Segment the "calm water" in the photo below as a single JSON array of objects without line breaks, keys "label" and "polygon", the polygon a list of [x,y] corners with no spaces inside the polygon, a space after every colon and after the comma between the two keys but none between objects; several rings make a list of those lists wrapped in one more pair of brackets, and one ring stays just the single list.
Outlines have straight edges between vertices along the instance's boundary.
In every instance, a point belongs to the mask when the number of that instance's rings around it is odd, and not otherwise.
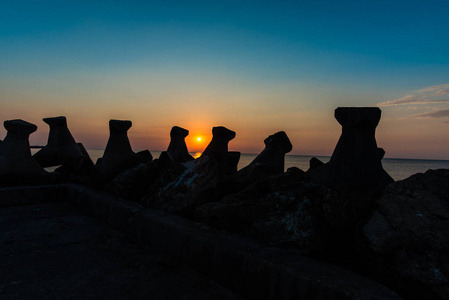
[{"label": "calm water", "polygon": [[[409,159],[401,159],[383,158],[382,163],[384,168],[394,180],[401,180],[417,173],[423,173],[430,169],[440,169],[442,168],[449,169],[449,160],[431,160]],[[297,167],[302,170],[307,171],[309,167],[309,161],[314,156],[292,155],[286,155],[285,162],[285,170],[291,167]],[[242,154],[239,162],[238,169],[240,169],[248,165],[257,155],[253,154]],[[103,155],[103,150],[88,150],[89,154],[94,162]],[[323,162],[328,162],[331,158],[328,156],[315,156]],[[158,158],[161,152],[152,151],[153,158]],[[195,157],[199,156],[202,153],[190,153]]]}]

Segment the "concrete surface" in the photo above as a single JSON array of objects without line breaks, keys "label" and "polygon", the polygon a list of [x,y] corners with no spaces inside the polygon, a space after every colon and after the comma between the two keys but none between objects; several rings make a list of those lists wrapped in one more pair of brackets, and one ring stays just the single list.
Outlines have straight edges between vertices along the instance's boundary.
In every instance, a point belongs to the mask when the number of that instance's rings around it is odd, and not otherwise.
[{"label": "concrete surface", "polygon": [[0,207],[0,299],[230,299],[242,299],[225,288],[184,266],[156,253],[151,247],[131,242],[122,233],[105,227],[93,219],[78,212],[76,207],[64,202],[52,202],[40,204]]},{"label": "concrete surface", "polygon": [[[5,245],[4,250],[11,249],[1,256],[0,268],[5,271],[19,267],[17,278],[8,273],[2,273],[0,289],[12,299],[28,299],[30,294],[35,299],[58,299],[62,295],[73,295],[73,298],[110,299],[234,299],[238,296],[219,286],[215,282],[248,299],[304,299],[311,300],[400,299],[395,293],[381,284],[345,269],[302,256],[295,252],[266,245],[249,238],[233,234],[196,222],[162,212],[144,208],[136,203],[125,201],[106,193],[84,186],[73,184],[8,188],[0,189],[0,220],[0,230],[5,233],[0,245]],[[82,214],[93,218],[111,229],[99,225]],[[20,207],[10,206],[15,203],[28,204]],[[13,260],[15,254],[24,253],[22,257]],[[198,275],[182,266],[186,266],[203,275]],[[133,244],[118,232],[138,243]],[[64,214],[58,215],[58,206]],[[30,218],[34,214],[42,219]],[[32,210],[21,211],[26,207]],[[45,226],[50,226],[55,233]]]}]

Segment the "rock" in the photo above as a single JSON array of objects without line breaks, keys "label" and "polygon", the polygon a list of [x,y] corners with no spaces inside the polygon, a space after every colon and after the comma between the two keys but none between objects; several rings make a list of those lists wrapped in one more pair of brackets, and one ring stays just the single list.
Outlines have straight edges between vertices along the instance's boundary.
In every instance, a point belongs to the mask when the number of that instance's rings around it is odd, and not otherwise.
[{"label": "rock", "polygon": [[166,152],[162,152],[160,158],[146,163],[140,164],[121,173],[105,186],[105,190],[123,199],[138,202],[142,202],[142,198],[150,188],[158,179],[173,163]]},{"label": "rock", "polygon": [[[390,185],[385,190],[382,196],[377,202],[378,208],[364,227],[363,231],[371,249],[377,257],[376,262],[370,267],[380,274],[386,281],[403,287],[404,291],[409,297],[418,299],[429,298],[435,299],[439,297],[449,300],[449,170],[445,169],[430,170],[423,174],[419,173]],[[378,260],[383,261],[382,268],[379,267]],[[394,279],[391,274],[400,277]]]},{"label": "rock", "polygon": [[167,150],[167,152],[174,163],[184,163],[190,161],[194,159],[189,153],[185,141],[185,137],[189,135],[189,131],[183,128],[177,126],[173,126],[170,132],[170,136],[171,140]]},{"label": "rock", "polygon": [[138,155],[144,159],[144,160],[151,161],[153,160],[153,157],[150,151],[148,150],[142,150],[144,151],[140,151],[136,153]]},{"label": "rock", "polygon": [[22,120],[9,120],[4,122],[4,126],[7,131],[7,134],[4,140],[0,145],[0,185],[4,186],[25,184],[23,185],[49,183],[52,179],[48,176],[48,173],[32,158],[29,141],[29,135],[37,130],[37,126]]},{"label": "rock", "polygon": [[228,145],[229,141],[233,139],[236,135],[236,133],[224,127],[220,126],[221,127],[213,127],[212,133],[213,137],[211,141],[202,154],[202,156],[207,156],[217,161],[221,169],[224,174],[231,174],[237,172],[237,166],[240,156],[240,152],[228,152]]},{"label": "rock", "polygon": [[307,177],[303,171],[295,167],[287,170],[287,172],[264,178],[250,185],[239,193],[228,195],[220,201],[204,204],[195,209],[195,218],[220,228],[261,239],[270,244],[281,246],[293,247],[303,253],[312,253],[323,250],[326,245],[324,223],[316,211],[314,202],[316,198],[321,197],[325,189],[321,186],[309,183]]},{"label": "rock", "polygon": [[[145,200],[146,205],[153,208],[169,211],[169,212],[186,216],[191,216],[196,207],[204,203],[211,201],[217,201],[215,193],[217,192],[216,189],[223,177],[223,173],[218,161],[208,156],[202,156],[194,161],[190,161],[184,164],[175,164],[175,169],[164,175],[170,180],[164,179],[163,184],[159,184],[156,189],[151,189]],[[182,166],[181,170],[179,166]]]},{"label": "rock", "polygon": [[[150,188],[144,202],[147,206],[186,216],[192,216],[194,210],[197,206],[207,202],[219,200],[224,194],[226,186],[222,184],[224,179],[237,171],[237,167],[240,156],[240,152],[228,152],[228,142],[235,137],[235,132],[223,127],[213,127],[213,139],[203,153],[201,157],[195,160],[190,160],[183,164],[176,163],[166,172],[164,172],[154,185]],[[172,130],[172,141],[170,149],[175,155],[171,154],[167,150],[167,154],[172,159],[182,153],[186,154],[187,150],[184,146],[184,138],[188,132],[184,129],[177,127]],[[184,151],[175,151],[177,145]]]},{"label": "rock", "polygon": [[74,168],[76,163],[84,155],[75,141],[67,126],[67,119],[63,116],[59,117],[45,118],[42,120],[50,126],[48,141],[46,146],[33,155],[34,159],[43,167],[48,167],[60,165],[64,165],[65,167]]},{"label": "rock", "polygon": [[89,185],[96,186],[96,184],[92,184],[92,179],[96,177],[100,178],[100,181],[104,181],[104,176],[95,167],[93,162],[85,148],[81,142],[76,144],[80,150],[83,156],[77,158],[72,164],[68,165],[66,164],[59,167],[54,172],[60,174],[59,181],[60,183],[67,182],[76,182]]},{"label": "rock", "polygon": [[131,121],[125,120],[110,120],[109,122],[110,134],[103,157],[97,161],[96,166],[105,177],[107,179],[112,179],[122,172],[130,168],[137,166],[138,164],[147,162],[149,161],[133,152],[127,135],[127,131],[132,125]]},{"label": "rock", "polygon": [[331,158],[329,162],[320,167],[315,168],[308,171],[312,181],[330,186],[360,186],[377,188],[381,190],[394,180],[386,173],[381,164],[382,152],[378,150],[375,135],[375,130],[380,119],[381,113],[380,109],[376,107],[340,107],[335,110],[335,117],[342,126],[342,133]]}]

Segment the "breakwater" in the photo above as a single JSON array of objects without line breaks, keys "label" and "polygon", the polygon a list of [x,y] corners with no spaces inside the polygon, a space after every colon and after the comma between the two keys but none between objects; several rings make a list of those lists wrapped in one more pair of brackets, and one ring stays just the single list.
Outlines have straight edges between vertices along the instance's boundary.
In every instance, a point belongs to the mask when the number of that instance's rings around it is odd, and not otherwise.
[{"label": "breakwater", "polygon": [[75,184],[65,184],[29,187],[0,188],[0,207],[49,202],[68,202],[74,204],[77,208],[114,228],[126,233],[129,237],[140,242],[149,244],[160,253],[172,257],[181,263],[186,264],[248,299],[398,299],[394,292],[375,282],[347,270],[298,255],[294,252],[268,246],[254,240],[215,229],[206,225],[160,211],[146,209],[138,204],[121,200],[109,194]]},{"label": "breakwater", "polygon": [[[334,265],[364,275],[388,287],[407,299],[449,299],[449,272],[446,266],[449,242],[448,219],[449,170],[441,169],[415,174],[396,183],[381,164],[386,151],[376,145],[375,130],[380,119],[380,108],[347,108],[335,109],[335,117],[342,127],[342,133],[329,161],[322,161],[315,157],[310,159],[307,171],[292,166],[285,171],[286,154],[292,150],[292,144],[284,131],[273,133],[264,140],[265,148],[245,167],[239,168],[241,152],[229,151],[228,144],[237,134],[223,125],[212,128],[213,138],[200,157],[190,156],[184,140],[189,131],[176,125],[171,129],[169,147],[155,159],[149,150],[134,152],[126,134],[132,124],[130,120],[111,120],[109,139],[102,157],[94,163],[83,145],[75,141],[68,130],[65,117],[43,119],[50,125],[49,143],[31,157],[28,140],[29,134],[36,130],[36,126],[22,120],[4,121],[9,134],[0,145],[0,182],[3,186],[38,185],[53,183],[59,186],[75,183],[103,194],[107,193],[115,198],[106,201],[104,197],[94,198],[83,192],[72,198],[81,201],[77,205],[89,205],[90,211],[98,211],[127,228],[140,213],[134,214],[135,205],[145,208],[145,215],[159,210],[184,222],[179,223],[191,228],[188,221],[206,227],[211,226],[242,238],[257,241],[264,250],[273,247],[292,253],[296,256],[312,258],[326,265]],[[44,167],[59,166],[52,172],[46,172]],[[114,205],[133,208],[118,211]],[[99,210],[106,203],[115,203]],[[178,232],[185,230],[180,225]],[[237,261],[244,264],[248,261]]]}]

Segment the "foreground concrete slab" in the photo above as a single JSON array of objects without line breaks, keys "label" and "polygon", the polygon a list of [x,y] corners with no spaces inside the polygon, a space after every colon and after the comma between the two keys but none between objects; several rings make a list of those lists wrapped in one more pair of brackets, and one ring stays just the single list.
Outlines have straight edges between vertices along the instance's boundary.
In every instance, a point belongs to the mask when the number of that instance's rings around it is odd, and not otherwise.
[{"label": "foreground concrete slab", "polygon": [[0,208],[0,285],[0,299],[241,299],[240,297],[207,278],[199,275],[185,266],[158,254],[149,246],[133,243],[120,232],[106,228],[93,219],[81,214],[71,204],[60,202],[49,203]]}]

